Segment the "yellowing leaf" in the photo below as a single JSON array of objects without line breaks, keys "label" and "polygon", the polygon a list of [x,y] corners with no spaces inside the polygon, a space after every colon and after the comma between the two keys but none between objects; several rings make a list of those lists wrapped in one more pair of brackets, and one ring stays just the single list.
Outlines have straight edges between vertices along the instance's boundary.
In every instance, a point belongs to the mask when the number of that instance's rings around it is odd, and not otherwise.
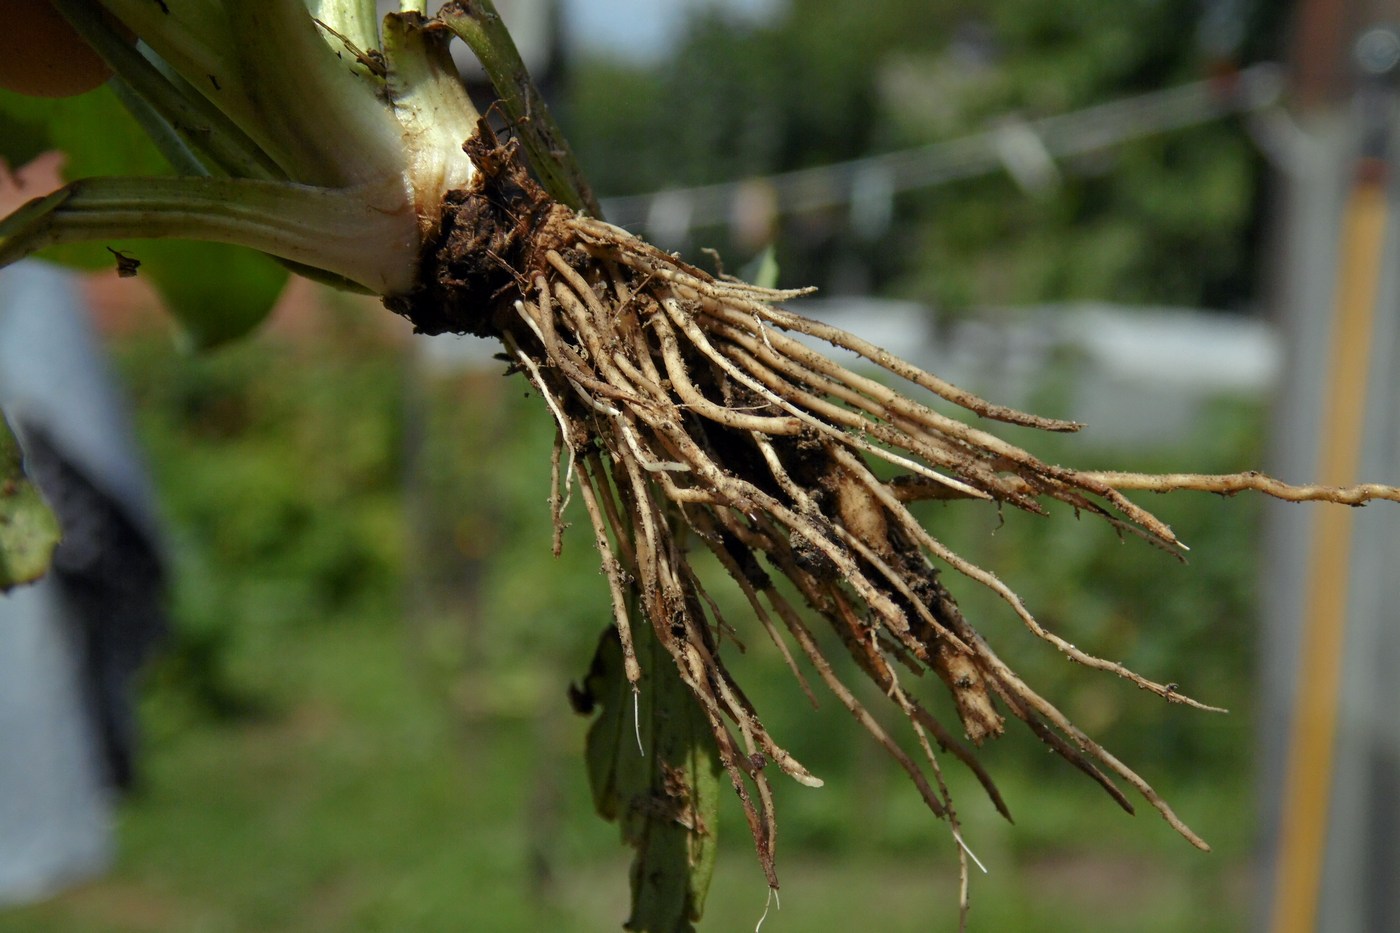
[{"label": "yellowing leaf", "polygon": [[24,476],[20,448],[7,423],[0,419],[0,591],[37,580],[48,570],[53,550],[61,537],[58,521],[35,486]]}]

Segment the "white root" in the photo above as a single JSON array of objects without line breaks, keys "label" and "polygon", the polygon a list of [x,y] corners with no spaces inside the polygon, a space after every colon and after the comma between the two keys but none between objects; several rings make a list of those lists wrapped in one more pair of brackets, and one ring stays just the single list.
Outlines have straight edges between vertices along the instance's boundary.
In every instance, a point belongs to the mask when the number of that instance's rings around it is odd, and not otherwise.
[{"label": "white root", "polygon": [[[1079,424],[1019,412],[980,399],[851,334],[775,306],[807,290],[772,291],[713,277],[609,225],[554,208],[526,274],[514,272],[520,291],[499,326],[512,356],[543,396],[558,428],[550,499],[558,540],[564,507],[576,484],[602,558],[628,681],[635,691],[642,677],[630,626],[648,624],[701,708],[742,805],[771,886],[775,821],[765,764],[810,787],[822,782],[774,740],[725,666],[723,650],[734,631],[690,564],[686,539],[700,540],[739,587],[749,607],[815,706],[804,665],[905,772],[933,813],[946,820],[958,849],[965,911],[969,862],[986,871],[964,839],[938,756],[949,754],[972,770],[1003,814],[1006,806],[973,752],[900,681],[895,667],[935,672],[953,695],[961,727],[974,745],[1000,734],[1007,713],[1131,810],[1115,779],[1133,788],[1194,846],[1206,847],[1149,785],[1019,678],[961,614],[937,567],[994,591],[1029,631],[1081,665],[1114,674],[1173,703],[1217,709],[1082,649],[1042,624],[999,577],[955,553],[914,519],[908,503],[927,498],[988,501],[1048,515],[1047,502],[1059,501],[1174,552],[1185,548],[1168,526],[1122,491],[1259,491],[1282,499],[1357,505],[1375,498],[1400,499],[1400,490],[1386,486],[1292,486],[1258,473],[1149,475],[1061,468],[933,406],[946,403],[976,417],[1059,432],[1075,431]],[[908,724],[923,759],[916,762],[838,676],[807,621],[784,593],[799,595]],[[835,362],[794,336],[818,337],[943,400],[927,403]]]}]

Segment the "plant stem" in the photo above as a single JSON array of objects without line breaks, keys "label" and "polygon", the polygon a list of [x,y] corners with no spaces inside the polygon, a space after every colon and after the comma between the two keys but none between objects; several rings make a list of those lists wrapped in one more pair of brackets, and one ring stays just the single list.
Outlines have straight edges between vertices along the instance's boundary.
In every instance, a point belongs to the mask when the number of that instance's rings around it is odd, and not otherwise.
[{"label": "plant stem", "polygon": [[[210,165],[236,177],[274,179],[287,177],[277,166],[236,124],[213,104],[165,74],[112,26],[108,18],[88,0],[52,0],[53,4],[120,77],[118,96],[179,172],[186,174],[208,174]],[[198,156],[202,169],[189,164],[188,156]],[[144,102],[144,107],[134,104],[134,98]],[[183,146],[173,146],[177,138]]]},{"label": "plant stem", "polygon": [[141,94],[137,92],[125,78],[118,74],[111,78],[108,85],[120,103],[136,121],[178,175],[205,176],[210,174],[209,169],[194,152],[185,137]]},{"label": "plant stem", "polygon": [[26,205],[0,223],[0,268],[51,245],[121,238],[184,238],[243,245],[292,262],[333,273],[384,296],[412,288],[417,249],[417,219],[405,204],[395,203],[396,191],[375,198],[375,190],[363,188],[330,189],[247,178],[86,178]]},{"label": "plant stem", "polygon": [[568,144],[528,72],[511,37],[491,0],[452,0],[439,11],[438,20],[464,40],[482,64],[497,93],[501,95],[501,106],[521,140],[542,185],[552,198],[576,210],[584,210],[596,217],[601,217],[601,209]]},{"label": "plant stem", "polygon": [[358,184],[402,173],[406,167],[399,127],[369,84],[348,70],[326,43],[300,0],[241,0],[227,5],[232,37],[238,48],[242,82],[257,119],[256,129],[267,135],[270,151],[290,176],[302,182],[335,187]]},{"label": "plant stem", "polygon": [[[236,3],[216,3],[211,0],[185,0],[178,4],[158,4],[145,0],[99,0],[101,4],[151,47],[155,53],[239,128],[275,163],[281,174],[309,184],[342,187],[403,174],[405,165],[399,129],[371,83],[351,72],[323,38],[301,0],[240,0]],[[91,7],[93,0],[61,0],[65,3]]]}]

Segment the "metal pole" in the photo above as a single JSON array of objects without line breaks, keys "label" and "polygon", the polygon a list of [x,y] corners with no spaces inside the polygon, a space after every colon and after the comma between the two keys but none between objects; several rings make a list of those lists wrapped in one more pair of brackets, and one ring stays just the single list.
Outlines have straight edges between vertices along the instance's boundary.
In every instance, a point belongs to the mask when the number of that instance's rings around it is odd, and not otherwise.
[{"label": "metal pole", "polygon": [[[1279,627],[1273,634],[1291,645],[1292,678],[1280,703],[1291,701],[1274,823],[1277,837],[1267,911],[1271,933],[1378,930],[1374,920],[1387,912],[1370,901],[1390,897],[1366,882],[1368,859],[1374,858],[1364,831],[1365,807],[1386,789],[1366,774],[1368,758],[1386,743],[1384,732],[1370,728],[1367,711],[1385,704],[1390,680],[1369,670],[1367,646],[1379,644],[1381,593],[1393,574],[1363,572],[1374,550],[1354,510],[1330,509],[1314,512],[1307,522],[1281,521],[1276,526],[1302,533],[1303,544],[1292,548],[1298,582],[1271,581],[1292,596],[1292,605],[1274,594],[1281,621],[1298,626],[1294,635]],[[1393,471],[1397,458],[1376,449],[1394,429],[1387,405],[1392,340],[1377,339],[1393,329],[1396,283],[1386,266],[1394,266],[1388,166],[1396,100],[1391,80],[1400,62],[1400,36],[1387,27],[1365,31],[1355,47],[1362,74],[1355,97],[1359,140],[1352,175],[1342,203],[1334,264],[1332,312],[1321,334],[1304,324],[1294,327],[1295,338],[1310,331],[1328,344],[1320,366],[1308,364],[1309,347],[1301,346],[1286,415],[1315,423],[1318,448],[1308,457],[1296,445],[1288,469],[1305,472],[1308,459],[1319,482],[1341,485],[1355,483],[1378,464]]]}]

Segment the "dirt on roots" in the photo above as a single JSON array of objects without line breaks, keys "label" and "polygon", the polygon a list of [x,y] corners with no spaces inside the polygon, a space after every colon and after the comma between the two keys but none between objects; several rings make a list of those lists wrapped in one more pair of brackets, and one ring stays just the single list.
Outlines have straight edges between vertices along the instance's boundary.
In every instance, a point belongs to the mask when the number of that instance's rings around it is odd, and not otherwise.
[{"label": "dirt on roots", "polygon": [[[480,172],[472,189],[449,197],[440,234],[424,254],[418,292],[387,303],[424,333],[465,332],[501,339],[508,359],[542,394],[558,427],[551,497],[559,549],[563,507],[576,492],[584,501],[609,585],[627,678],[635,690],[641,676],[631,634],[635,625],[650,626],[703,711],[746,815],[771,884],[774,824],[767,764],[805,784],[821,783],[771,736],[723,661],[732,627],[694,570],[686,548],[699,541],[724,567],[808,694],[807,669],[857,719],[908,775],[931,810],[961,839],[956,811],[940,771],[941,755],[950,755],[972,770],[1002,813],[1007,809],[973,748],[1003,733],[1008,715],[1103,787],[1126,811],[1134,808],[1114,778],[1130,785],[1194,846],[1209,848],[1144,781],[1021,680],[962,614],[941,577],[948,569],[996,592],[1033,633],[1081,664],[1114,674],[1171,702],[1212,710],[1176,690],[1082,651],[1042,626],[1003,582],[956,554],[916,521],[906,505],[919,499],[975,499],[1045,515],[1053,499],[1175,553],[1181,546],[1168,526],[1122,495],[1121,488],[1202,489],[1227,493],[1250,487],[1286,498],[1356,502],[1399,495],[1389,487],[1294,488],[1254,473],[1223,477],[1100,474],[1054,466],[939,408],[980,419],[1064,432],[1080,425],[1017,412],[979,399],[846,332],[792,313],[778,305],[807,292],[767,290],[705,272],[621,230],[553,203],[531,179],[515,146],[484,132],[466,146]],[[809,623],[822,618],[857,665],[907,721],[923,761],[911,757],[836,675]],[[933,671],[951,695],[960,721],[955,727],[936,718],[901,681],[900,672]],[[881,381],[834,362],[799,338],[813,338],[860,356]],[[798,593],[803,610],[783,594]]]}]

